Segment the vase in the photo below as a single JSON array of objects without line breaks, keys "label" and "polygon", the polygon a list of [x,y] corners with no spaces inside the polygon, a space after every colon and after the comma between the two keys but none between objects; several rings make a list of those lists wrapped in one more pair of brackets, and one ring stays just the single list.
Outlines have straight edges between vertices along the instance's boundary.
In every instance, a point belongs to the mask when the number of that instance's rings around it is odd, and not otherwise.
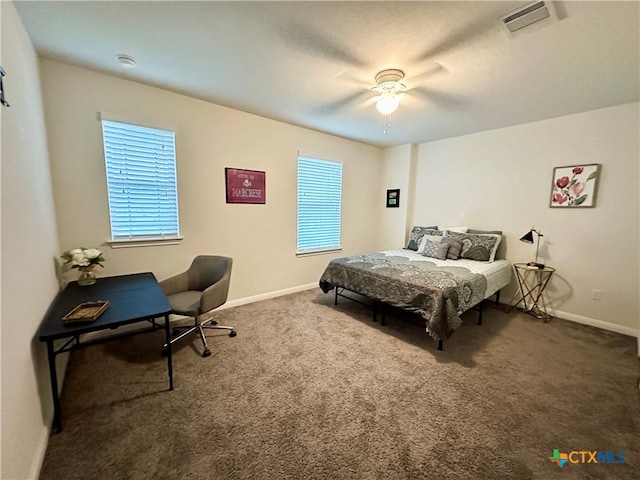
[{"label": "vase", "polygon": [[79,273],[77,283],[81,286],[87,286],[95,284],[97,279],[96,275],[94,271],[94,265],[90,266],[84,267],[79,267]]}]

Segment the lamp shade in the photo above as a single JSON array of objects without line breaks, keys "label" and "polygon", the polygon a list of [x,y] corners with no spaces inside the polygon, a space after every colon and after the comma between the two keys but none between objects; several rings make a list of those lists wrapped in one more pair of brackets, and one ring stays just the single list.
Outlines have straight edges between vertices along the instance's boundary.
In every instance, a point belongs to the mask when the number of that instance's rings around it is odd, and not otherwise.
[{"label": "lamp shade", "polygon": [[530,231],[520,238],[520,242],[521,241],[525,243],[532,244],[534,243],[533,233],[533,230],[530,230]]}]

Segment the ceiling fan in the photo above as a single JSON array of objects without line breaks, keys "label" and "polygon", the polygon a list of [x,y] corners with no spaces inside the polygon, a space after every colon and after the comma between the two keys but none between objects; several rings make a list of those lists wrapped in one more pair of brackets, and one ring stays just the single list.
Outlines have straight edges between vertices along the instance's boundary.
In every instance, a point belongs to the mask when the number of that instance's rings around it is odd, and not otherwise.
[{"label": "ceiling fan", "polygon": [[407,90],[407,86],[401,83],[405,75],[403,71],[398,69],[386,69],[378,73],[375,77],[376,85],[372,89],[380,94],[376,101],[376,109],[382,114],[387,116],[393,113],[398,107],[401,93]]},{"label": "ceiling fan", "polygon": [[[374,77],[374,84],[363,79],[362,75],[353,76],[349,71],[340,76],[358,87],[357,91],[333,101],[324,103],[315,109],[314,113],[323,115],[336,113],[357,105],[371,105],[375,103],[378,112],[386,116],[391,115],[398,107],[400,102],[405,95],[409,95],[434,102],[438,102],[437,93],[420,85],[427,78],[448,73],[447,69],[437,62],[430,62],[430,66],[426,70],[414,75],[407,75],[404,70],[396,68],[388,68],[378,72]],[[376,95],[371,95],[372,90]]]},{"label": "ceiling fan", "polygon": [[401,82],[405,75],[403,71],[398,69],[386,69],[379,72],[375,77],[376,85],[371,89],[379,93],[379,95],[376,100],[376,109],[385,116],[383,127],[383,133],[386,134],[391,125],[391,114],[397,110],[402,92],[406,91],[407,87]]},{"label": "ceiling fan", "polygon": [[[458,50],[468,45],[475,39],[483,36],[489,32],[493,22],[474,20],[472,26],[464,25],[439,41],[431,44],[421,52],[406,59],[408,69],[388,68],[378,71],[371,82],[362,77],[373,64],[364,60],[356,48],[350,45],[338,42],[332,36],[310,24],[298,22],[285,24],[279,27],[278,34],[284,44],[305,54],[352,67],[335,78],[348,81],[358,87],[351,93],[318,105],[312,110],[315,115],[333,115],[358,106],[375,104],[377,111],[384,116],[383,133],[387,133],[390,123],[390,117],[398,108],[405,95],[410,95],[412,101],[406,105],[412,109],[416,104],[414,100],[422,100],[446,110],[459,110],[466,102],[464,98],[446,92],[447,87],[427,87],[424,83],[449,72],[440,59],[446,52]],[[417,67],[420,71],[414,72]]]}]

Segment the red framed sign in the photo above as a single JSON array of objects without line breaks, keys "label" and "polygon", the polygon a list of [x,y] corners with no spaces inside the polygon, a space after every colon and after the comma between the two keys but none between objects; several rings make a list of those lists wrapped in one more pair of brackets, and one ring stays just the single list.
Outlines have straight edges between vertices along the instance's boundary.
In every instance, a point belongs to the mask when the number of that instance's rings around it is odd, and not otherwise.
[{"label": "red framed sign", "polygon": [[225,168],[226,188],[226,203],[233,203],[266,204],[266,173],[261,171],[256,171],[232,168]]}]

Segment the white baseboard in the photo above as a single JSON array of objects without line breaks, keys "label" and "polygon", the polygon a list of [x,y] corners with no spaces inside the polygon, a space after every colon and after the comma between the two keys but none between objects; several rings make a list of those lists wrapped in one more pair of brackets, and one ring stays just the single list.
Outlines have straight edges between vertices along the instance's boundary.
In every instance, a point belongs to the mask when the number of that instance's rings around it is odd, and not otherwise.
[{"label": "white baseboard", "polygon": [[315,288],[320,288],[317,282],[309,284],[303,285],[261,294],[229,301],[217,309],[218,310],[226,309],[261,301],[303,291]]},{"label": "white baseboard", "polygon": [[46,452],[50,435],[50,428],[43,426],[41,431],[39,440],[38,440],[34,454],[33,459],[29,473],[28,479],[32,479],[34,480],[39,478],[42,465],[43,465],[44,459]]},{"label": "white baseboard", "polygon": [[[547,307],[548,312],[551,316],[595,327],[638,338],[640,347],[640,329],[636,329],[588,317],[568,312],[566,312]],[[522,302],[519,302],[515,307],[523,308]],[[640,355],[640,348],[639,349],[639,357]]]},{"label": "white baseboard", "polygon": [[608,322],[603,321],[580,315],[567,312],[549,309],[549,312],[555,317],[556,317],[591,326],[638,338],[640,338],[640,330]]}]

